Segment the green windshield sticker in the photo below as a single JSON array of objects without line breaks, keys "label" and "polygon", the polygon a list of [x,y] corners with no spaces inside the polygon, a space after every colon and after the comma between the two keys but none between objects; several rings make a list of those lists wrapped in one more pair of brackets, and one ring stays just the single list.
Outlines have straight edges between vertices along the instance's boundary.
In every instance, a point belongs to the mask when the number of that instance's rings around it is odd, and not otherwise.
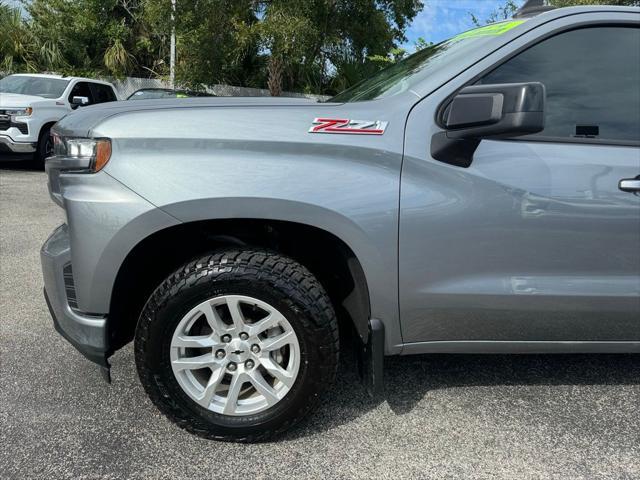
[{"label": "green windshield sticker", "polygon": [[524,20],[515,20],[517,21],[503,22],[489,25],[464,32],[452,38],[452,40],[459,40],[487,36],[498,36],[508,31],[524,22]]}]

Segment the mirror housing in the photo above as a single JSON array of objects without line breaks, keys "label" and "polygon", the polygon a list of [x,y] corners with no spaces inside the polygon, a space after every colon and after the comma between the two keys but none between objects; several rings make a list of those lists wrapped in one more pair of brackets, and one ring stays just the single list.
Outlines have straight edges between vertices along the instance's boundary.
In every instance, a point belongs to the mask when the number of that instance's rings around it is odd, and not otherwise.
[{"label": "mirror housing", "polygon": [[89,98],[85,96],[73,96],[72,99],[72,103],[71,101],[72,108],[76,108],[80,106],[84,106],[89,104]]},{"label": "mirror housing", "polygon": [[469,167],[474,153],[481,139],[492,139],[511,138],[539,132],[544,129],[545,105],[545,90],[543,84],[536,82],[528,83],[485,85],[476,85],[463,88],[446,106],[440,116],[440,123],[444,126],[445,130],[434,135],[431,144],[431,155],[435,159],[458,166]]}]

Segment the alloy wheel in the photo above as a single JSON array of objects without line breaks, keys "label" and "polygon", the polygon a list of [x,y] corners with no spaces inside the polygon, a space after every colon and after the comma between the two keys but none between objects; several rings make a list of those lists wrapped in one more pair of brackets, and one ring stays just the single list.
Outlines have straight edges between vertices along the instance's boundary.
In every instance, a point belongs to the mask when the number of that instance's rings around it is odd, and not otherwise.
[{"label": "alloy wheel", "polygon": [[301,357],[298,339],[290,323],[277,309],[265,302],[251,297],[239,295],[223,295],[202,302],[186,314],[179,322],[171,340],[170,357],[173,372],[180,386],[188,396],[204,408],[223,415],[241,416],[259,413],[275,405],[290,391],[297,377]]}]

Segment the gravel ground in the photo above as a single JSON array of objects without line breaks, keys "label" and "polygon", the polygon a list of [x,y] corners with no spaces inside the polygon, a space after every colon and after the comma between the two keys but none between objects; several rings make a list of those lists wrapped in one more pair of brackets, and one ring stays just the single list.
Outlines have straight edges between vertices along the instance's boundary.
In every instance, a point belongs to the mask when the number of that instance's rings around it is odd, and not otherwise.
[{"label": "gravel ground", "polygon": [[640,356],[420,356],[388,359],[385,365],[386,389],[384,400],[372,401],[362,390],[348,362],[343,362],[336,386],[326,395],[319,410],[305,423],[277,442],[254,445],[223,444],[200,439],[177,428],[157,412],[145,395],[136,375],[131,345],[113,356],[113,384],[106,385],[96,369],[54,331],[43,297],[38,249],[53,228],[63,221],[63,212],[48,199],[44,174],[0,162],[0,422],[0,477],[5,478],[88,478],[291,478],[640,478]]}]

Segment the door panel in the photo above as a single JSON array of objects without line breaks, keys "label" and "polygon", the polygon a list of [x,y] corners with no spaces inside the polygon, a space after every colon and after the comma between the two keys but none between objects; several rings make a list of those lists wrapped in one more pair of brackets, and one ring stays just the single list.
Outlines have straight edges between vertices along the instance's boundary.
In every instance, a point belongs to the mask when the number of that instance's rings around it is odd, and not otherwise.
[{"label": "door panel", "polygon": [[[640,49],[640,30],[629,24],[609,21],[582,28],[570,28],[549,36],[543,29],[516,55],[465,73],[468,78],[432,94],[414,108],[408,117],[401,183],[399,246],[400,310],[404,342],[476,340],[547,341],[640,341],[640,196],[618,189],[619,181],[640,175],[640,66],[636,60]],[[442,102],[461,87],[471,83],[542,82],[546,89],[545,129],[541,133],[511,141],[481,141],[469,169],[437,162],[428,155],[430,138],[441,129],[431,122]]]},{"label": "door panel", "polygon": [[400,242],[401,316],[404,342],[448,340],[640,340],[640,197],[618,190],[618,180],[638,175],[640,154],[637,148],[593,145],[562,145],[538,142],[482,141],[469,169],[453,167],[428,159],[406,158],[402,179]]}]

